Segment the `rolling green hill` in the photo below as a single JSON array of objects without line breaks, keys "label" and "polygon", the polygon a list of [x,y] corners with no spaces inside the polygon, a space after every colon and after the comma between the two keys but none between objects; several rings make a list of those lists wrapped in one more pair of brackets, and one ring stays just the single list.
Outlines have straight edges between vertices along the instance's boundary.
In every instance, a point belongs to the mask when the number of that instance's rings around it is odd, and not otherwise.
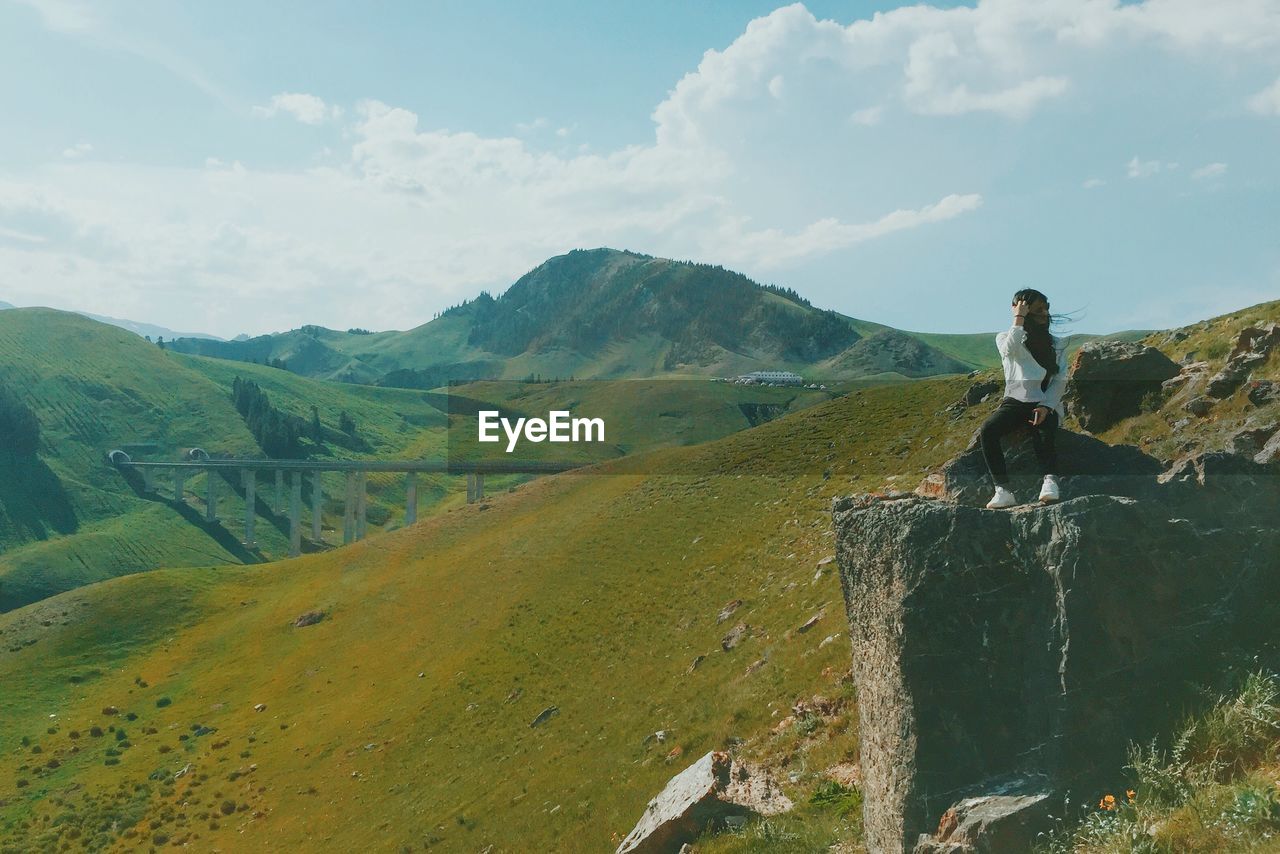
[{"label": "rolling green hill", "polygon": [[313,377],[423,388],[436,387],[451,379],[516,379],[529,376],[613,378],[670,375],[732,376],[758,369],[790,369],[826,383],[892,372],[911,377],[962,372],[988,364],[990,356],[972,357],[991,348],[990,336],[918,336],[816,308],[792,291],[762,285],[720,266],[669,260],[633,252],[602,248],[573,251],[550,259],[523,276],[496,298],[487,293],[454,307],[428,323],[408,331],[367,334],[340,332],[310,326],[240,342],[180,340],[173,345],[182,351],[238,360],[285,361],[289,370]]},{"label": "rolling green hill", "polygon": [[[470,851],[599,851],[629,830],[651,795],[695,756],[734,737],[755,738],[796,695],[827,688],[847,666],[847,646],[821,640],[842,631],[839,583],[833,573],[814,578],[815,564],[831,550],[827,502],[836,493],[882,485],[887,472],[915,471],[947,457],[966,437],[946,434],[943,417],[921,417],[961,394],[966,381],[953,379],[863,390],[701,446],[659,450],[645,468],[689,474],[609,474],[610,467],[547,477],[348,548],[264,566],[161,570],[91,585],[0,617],[0,680],[16,688],[0,698],[0,832],[18,845],[39,846],[76,826],[95,845],[190,841],[199,847],[352,848]],[[735,597],[749,636],[729,654],[720,649],[716,612]],[[857,735],[844,728],[811,759],[851,754]],[[314,608],[327,613],[315,626],[293,628],[291,619]],[[795,629],[825,607],[815,632]],[[661,746],[645,737],[661,728],[673,735]],[[529,725],[552,706],[546,723]]]},{"label": "rolling green hill", "polygon": [[[190,845],[203,849],[519,851],[605,851],[632,828],[649,797],[704,751],[735,745],[779,771],[798,810],[748,839],[717,841],[715,851],[824,850],[835,842],[857,850],[856,791],[832,800],[823,768],[858,755],[854,710],[774,731],[792,703],[816,692],[850,701],[839,577],[818,565],[832,551],[829,499],[849,492],[914,486],[920,476],[964,447],[987,407],[946,412],[970,382],[957,376],[862,389],[703,444],[639,452],[586,470],[544,477],[350,547],[261,566],[209,565],[133,574],[64,593],[0,616],[0,838],[13,850]],[[1280,316],[1280,304],[1269,304],[1195,327],[1182,339],[1148,339],[1173,351],[1191,347],[1219,366],[1243,323]],[[1119,432],[1179,418],[1174,402],[1113,428]],[[739,620],[747,626],[742,643],[726,651],[720,641]],[[325,614],[317,624],[297,628],[292,620],[315,609]],[[717,611],[740,598],[731,620],[717,622]],[[505,402],[534,392],[514,386]]]},{"label": "rolling green hill", "polygon": [[[0,313],[0,381],[30,405],[43,429],[38,458],[18,464],[0,461],[0,611],[108,577],[159,567],[258,562],[287,554],[287,521],[267,510],[272,488],[259,479],[259,547],[251,552],[241,544],[245,507],[239,481],[219,483],[221,525],[202,521],[205,474],[189,480],[185,505],[174,504],[171,483],[161,479],[158,494],[145,494],[106,462],[105,451],[124,446],[140,459],[178,459],[191,446],[234,457],[265,457],[230,400],[236,376],[255,381],[278,409],[309,421],[314,405],[329,438],[322,446],[306,445],[311,458],[444,459],[448,449],[446,393],[322,382],[266,366],[184,355],[167,351],[123,330],[68,313],[44,309],[16,309]],[[722,436],[776,415],[827,399],[829,394],[791,389],[730,386],[702,381],[695,383],[612,386],[616,384],[507,385],[504,389],[459,387],[451,393],[512,406],[511,396],[531,396],[530,406],[575,400],[613,424],[645,425],[642,431],[623,429],[611,454],[672,444],[688,444]],[[400,475],[375,473],[369,477],[371,531],[397,527],[403,518],[404,485]],[[418,483],[422,513],[463,502],[465,486],[459,477],[423,476]],[[332,531],[341,518],[341,474],[326,475],[328,542],[341,541]],[[356,439],[349,441],[335,428],[343,411],[356,420]],[[504,489],[524,477],[490,477],[488,489]]]},{"label": "rolling green hill", "polygon": [[[1,463],[0,492],[0,611],[101,578],[162,566],[259,561],[287,552],[283,519],[270,517],[260,527],[260,550],[251,553],[241,545],[237,520],[243,519],[245,505],[229,483],[221,490],[220,514],[229,527],[202,523],[203,474],[188,482],[187,505],[174,505],[170,483],[162,483],[160,495],[144,495],[104,460],[106,451],[116,447],[145,446],[138,458],[178,459],[186,449],[198,445],[214,453],[261,458],[263,454],[232,405],[229,390],[235,375],[253,378],[269,391],[274,405],[307,417],[315,404],[324,423],[334,425],[343,409],[354,413],[362,451],[331,447],[324,451],[342,457],[434,452],[429,425],[436,424],[435,442],[444,441],[443,414],[410,391],[325,384],[261,366],[225,363],[167,352],[129,332],[73,314],[44,309],[16,309],[0,313],[0,382],[26,400],[42,426],[39,457],[17,464]],[[371,477],[375,524],[400,518],[398,484]],[[425,501],[441,500],[453,485],[424,483]]]}]

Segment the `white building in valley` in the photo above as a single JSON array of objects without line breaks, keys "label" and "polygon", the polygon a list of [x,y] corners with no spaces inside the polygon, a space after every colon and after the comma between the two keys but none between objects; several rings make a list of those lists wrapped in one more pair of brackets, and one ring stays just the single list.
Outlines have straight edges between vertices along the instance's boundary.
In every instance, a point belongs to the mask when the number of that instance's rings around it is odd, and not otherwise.
[{"label": "white building in valley", "polygon": [[786,385],[803,385],[803,377],[791,371],[779,371],[761,370],[738,376],[736,381],[745,383],[752,382],[763,384]]}]

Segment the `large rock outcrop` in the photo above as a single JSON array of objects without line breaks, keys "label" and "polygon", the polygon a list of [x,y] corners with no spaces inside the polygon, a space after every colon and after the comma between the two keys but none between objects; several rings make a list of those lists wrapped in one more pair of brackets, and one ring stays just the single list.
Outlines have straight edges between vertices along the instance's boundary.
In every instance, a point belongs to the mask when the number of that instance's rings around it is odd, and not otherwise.
[{"label": "large rock outcrop", "polygon": [[792,809],[793,805],[772,778],[762,770],[737,760],[726,751],[710,751],[671,779],[663,790],[649,802],[640,820],[616,850],[617,854],[670,854],[694,839],[707,828],[723,826],[732,819],[744,820],[752,815],[772,815]]},{"label": "large rock outcrop", "polygon": [[[1122,470],[1118,478],[1080,473],[1064,478],[1065,502],[993,512],[966,502],[986,473],[973,471],[973,452],[952,465],[935,492],[961,501],[913,496],[852,496],[833,502],[838,562],[851,637],[859,710],[866,838],[871,852],[1027,850],[1048,806],[1120,789],[1127,745],[1167,731],[1195,698],[1191,686],[1212,680],[1226,649],[1255,649],[1280,621],[1280,530],[1275,523],[1280,500],[1280,471],[1227,453],[1186,458],[1165,472],[1133,449],[1104,449],[1090,451]],[[1089,446],[1081,436],[1065,449]]]},{"label": "large rock outcrop", "polygon": [[1065,396],[1065,403],[1082,427],[1093,433],[1100,433],[1122,419],[1139,413],[1148,395],[1161,395],[1163,383],[1179,375],[1180,367],[1156,348],[1133,342],[1097,341],[1086,344],[1078,350],[1072,362],[1070,379]]},{"label": "large rock outcrop", "polygon": [[[1090,436],[1066,430],[1058,430],[1056,436],[1063,500],[1090,494],[1105,494],[1134,496],[1146,491],[1164,467],[1162,463],[1133,446],[1112,446]],[[964,451],[937,471],[929,473],[916,490],[916,494],[981,507],[991,498],[993,485],[979,445],[979,433],[975,432]],[[1029,498],[1038,494],[1041,477],[1028,430],[1018,430],[1003,441],[1011,488],[1020,497]]]},{"label": "large rock outcrop", "polygon": [[1241,331],[1224,367],[1208,380],[1207,393],[1210,397],[1220,399],[1230,396],[1247,380],[1254,369],[1266,363],[1271,353],[1280,343],[1280,324],[1271,323],[1262,327],[1248,327]]}]

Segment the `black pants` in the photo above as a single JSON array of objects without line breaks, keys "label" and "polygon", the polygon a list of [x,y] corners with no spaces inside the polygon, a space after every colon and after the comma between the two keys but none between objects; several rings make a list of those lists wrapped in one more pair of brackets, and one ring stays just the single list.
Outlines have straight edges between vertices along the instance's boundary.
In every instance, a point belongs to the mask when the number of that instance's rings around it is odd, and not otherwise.
[{"label": "black pants", "polygon": [[1055,436],[1059,418],[1056,411],[1051,410],[1039,426],[1032,427],[1030,423],[1036,404],[1005,397],[995,411],[983,424],[980,435],[982,451],[993,480],[998,485],[1008,485],[1008,475],[1001,444],[1003,437],[1021,428],[1030,430],[1034,450],[1043,475],[1058,473]]}]

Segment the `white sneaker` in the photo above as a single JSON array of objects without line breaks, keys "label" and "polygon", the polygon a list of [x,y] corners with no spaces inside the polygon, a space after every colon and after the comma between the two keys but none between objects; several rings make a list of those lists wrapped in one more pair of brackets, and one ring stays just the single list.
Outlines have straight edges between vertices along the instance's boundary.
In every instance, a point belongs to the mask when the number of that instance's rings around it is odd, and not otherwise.
[{"label": "white sneaker", "polygon": [[1041,504],[1047,504],[1056,502],[1060,500],[1059,484],[1055,475],[1045,475],[1038,499]]},{"label": "white sneaker", "polygon": [[996,486],[994,497],[985,505],[989,509],[1001,509],[1016,506],[1018,503],[1013,493],[1003,486]]}]

